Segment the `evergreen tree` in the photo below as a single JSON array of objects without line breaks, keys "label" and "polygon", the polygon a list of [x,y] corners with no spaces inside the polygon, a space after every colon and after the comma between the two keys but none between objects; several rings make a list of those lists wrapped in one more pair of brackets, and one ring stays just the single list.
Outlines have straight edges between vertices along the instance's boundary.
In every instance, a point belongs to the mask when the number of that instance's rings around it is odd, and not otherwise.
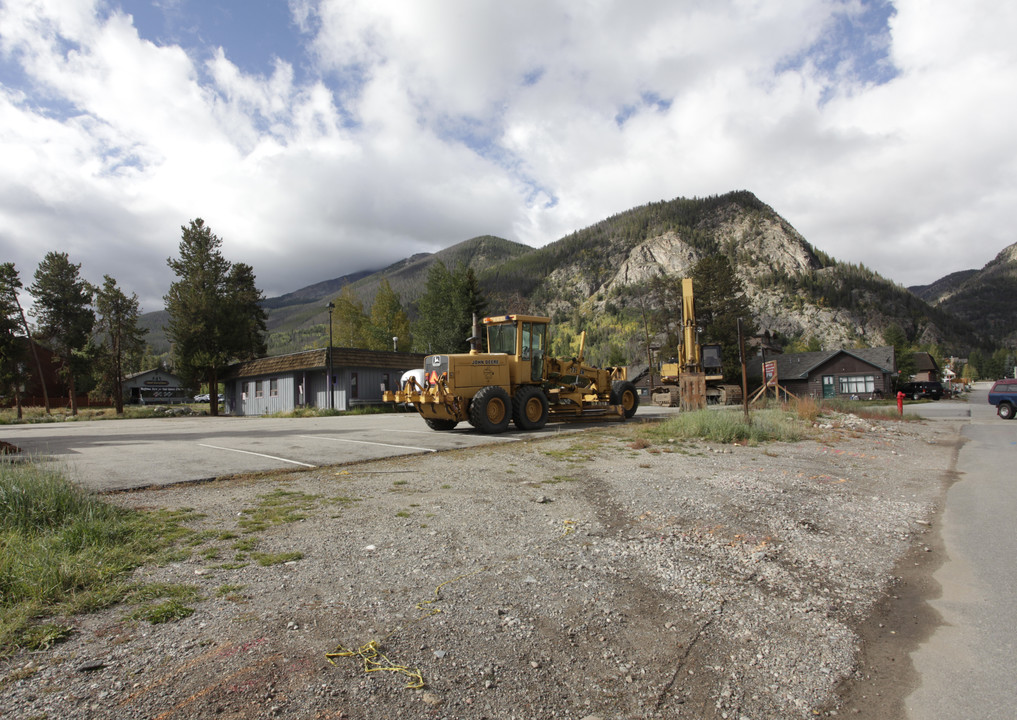
[{"label": "evergreen tree", "polygon": [[697,326],[704,329],[699,338],[701,344],[721,344],[724,378],[729,381],[740,381],[741,375],[738,335],[738,318],[742,319],[743,334],[746,339],[756,335],[757,330],[741,281],[735,273],[728,258],[720,254],[713,254],[705,257],[694,266],[691,273],[694,285],[694,306]]},{"label": "evergreen tree", "polygon": [[22,419],[21,388],[26,378],[24,353],[25,345],[22,340],[22,320],[20,304],[17,297],[17,291],[23,286],[13,262],[0,263],[0,395],[14,395],[18,419]]},{"label": "evergreen tree", "polygon": [[67,382],[72,416],[77,414],[77,378],[88,365],[87,351],[95,319],[91,306],[93,289],[89,283],[80,277],[80,264],[71,264],[66,253],[48,252],[34,274],[35,281],[30,289],[35,301],[32,313],[38,318],[39,334],[54,353],[61,377]]},{"label": "evergreen tree", "polygon": [[913,348],[902,328],[896,324],[892,324],[883,331],[883,342],[893,347],[896,366],[898,372],[897,385],[908,382],[917,371],[917,367],[913,353]]},{"label": "evergreen tree", "polygon": [[194,384],[208,383],[211,415],[218,415],[218,381],[220,373],[234,360],[251,358],[264,354],[266,313],[260,305],[262,295],[255,285],[255,278],[251,267],[243,264],[232,265],[220,252],[222,242],[201,219],[197,218],[181,228],[182,238],[179,247],[179,258],[166,260],[178,279],[171,286],[165,299],[170,318],[167,334],[172,343],[175,370]]},{"label": "evergreen tree", "polygon": [[364,312],[362,303],[348,285],[343,288],[339,296],[335,298],[332,317],[333,327],[333,341],[337,347],[358,348],[370,349],[373,341],[369,320]]},{"label": "evergreen tree", "polygon": [[[666,362],[678,357],[683,325],[682,311],[683,303],[682,278],[676,275],[660,274],[651,279],[649,285],[649,294],[656,310],[651,321],[650,334],[663,333],[663,341],[660,348],[659,357]],[[642,296],[640,293],[640,305],[643,309]]]},{"label": "evergreen tree", "polygon": [[398,338],[395,350],[407,351],[412,345],[412,339],[408,317],[401,304],[399,296],[392,289],[387,279],[383,279],[380,284],[372,306],[370,322],[373,336],[372,349],[381,350],[386,350],[394,346],[391,338]]},{"label": "evergreen tree", "polygon": [[244,263],[236,263],[232,267],[226,281],[227,308],[230,343],[234,354],[234,359],[247,360],[264,356],[267,351],[266,335],[267,331],[267,313],[262,306],[264,299],[263,293],[256,287],[256,278],[252,267]]},{"label": "evergreen tree", "polygon": [[96,290],[95,303],[98,316],[97,321],[96,350],[98,382],[96,392],[104,396],[112,396],[117,414],[122,414],[124,409],[123,382],[128,368],[136,364],[144,348],[144,336],[148,331],[137,326],[140,315],[138,297],[134,294],[127,298],[111,276],[105,274],[103,287]]},{"label": "evergreen tree", "polygon": [[437,353],[452,353],[467,352],[470,348],[468,340],[471,335],[474,313],[480,320],[486,309],[486,303],[473,270],[460,263],[453,273],[441,262],[437,260],[429,270],[425,293],[417,303],[419,318],[414,335],[416,347],[422,352]]}]

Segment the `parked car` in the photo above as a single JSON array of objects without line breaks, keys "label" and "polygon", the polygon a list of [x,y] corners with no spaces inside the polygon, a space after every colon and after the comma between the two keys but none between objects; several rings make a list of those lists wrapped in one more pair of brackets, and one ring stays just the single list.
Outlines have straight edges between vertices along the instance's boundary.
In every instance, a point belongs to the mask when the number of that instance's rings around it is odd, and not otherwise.
[{"label": "parked car", "polygon": [[199,403],[204,402],[210,402],[210,394],[205,393],[194,396],[194,401]]},{"label": "parked car", "polygon": [[[418,390],[426,386],[426,372],[421,368],[409,370],[403,373],[399,381],[398,390],[403,390],[406,386],[407,382],[412,378],[415,382]],[[412,411],[416,409],[412,403],[404,403],[398,409],[408,411]]]},{"label": "parked car", "polygon": [[920,382],[908,382],[899,387],[899,391],[914,400],[926,398],[930,398],[934,400],[940,400],[944,394],[944,389],[942,384],[937,381],[922,381]]},{"label": "parked car", "polygon": [[996,381],[990,390],[988,396],[988,402],[996,406],[998,416],[1002,419],[1013,419],[1017,411],[1017,379],[1005,379]]}]

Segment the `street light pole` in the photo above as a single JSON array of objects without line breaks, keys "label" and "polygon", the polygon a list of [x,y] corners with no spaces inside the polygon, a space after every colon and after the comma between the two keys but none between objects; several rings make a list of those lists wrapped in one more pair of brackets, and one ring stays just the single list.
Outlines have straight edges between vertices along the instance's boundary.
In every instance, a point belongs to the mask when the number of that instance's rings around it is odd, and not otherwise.
[{"label": "street light pole", "polygon": [[329,409],[334,409],[333,369],[333,342],[332,315],[335,305],[331,300],[328,304],[329,324],[329,337],[328,360],[328,377],[327,381],[328,395],[328,405]]}]

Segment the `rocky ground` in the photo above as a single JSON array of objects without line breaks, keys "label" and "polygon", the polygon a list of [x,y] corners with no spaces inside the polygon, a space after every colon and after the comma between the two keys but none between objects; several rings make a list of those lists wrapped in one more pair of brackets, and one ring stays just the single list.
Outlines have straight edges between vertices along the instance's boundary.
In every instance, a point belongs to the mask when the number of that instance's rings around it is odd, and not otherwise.
[{"label": "rocky ground", "polygon": [[155,489],[112,496],[113,501],[134,507],[194,510],[186,552],[136,572],[134,580],[165,592],[146,606],[194,610],[183,618],[152,625],[134,603],[70,620],[77,631],[60,645],[0,661],[0,717],[25,718],[723,718],[755,720],[833,715],[892,717],[900,706],[857,690],[872,682],[874,646],[894,642],[894,605],[914,555],[935,546],[934,517],[952,466],[957,436],[953,425],[862,420],[848,415],[831,419],[814,440],[756,447],[642,440],[634,423],[481,448],[299,473]]}]

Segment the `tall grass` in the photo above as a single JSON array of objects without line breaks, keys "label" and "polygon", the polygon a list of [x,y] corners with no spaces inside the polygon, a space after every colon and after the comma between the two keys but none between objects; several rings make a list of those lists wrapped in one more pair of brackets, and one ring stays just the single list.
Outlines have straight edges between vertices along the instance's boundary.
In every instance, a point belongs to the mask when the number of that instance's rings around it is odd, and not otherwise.
[{"label": "tall grass", "polygon": [[150,558],[167,540],[166,528],[145,514],[116,507],[64,479],[60,474],[33,465],[0,461],[0,657],[20,647],[34,647],[61,634],[58,629],[40,622],[43,618],[94,610],[120,601],[127,590],[127,573]]},{"label": "tall grass", "polygon": [[644,431],[647,436],[657,439],[700,439],[721,443],[745,442],[751,444],[773,441],[793,442],[815,436],[816,432],[811,421],[800,417],[796,414],[777,409],[765,409],[751,412],[751,422],[747,422],[741,412],[705,410],[681,413],[657,425],[648,426]]}]

